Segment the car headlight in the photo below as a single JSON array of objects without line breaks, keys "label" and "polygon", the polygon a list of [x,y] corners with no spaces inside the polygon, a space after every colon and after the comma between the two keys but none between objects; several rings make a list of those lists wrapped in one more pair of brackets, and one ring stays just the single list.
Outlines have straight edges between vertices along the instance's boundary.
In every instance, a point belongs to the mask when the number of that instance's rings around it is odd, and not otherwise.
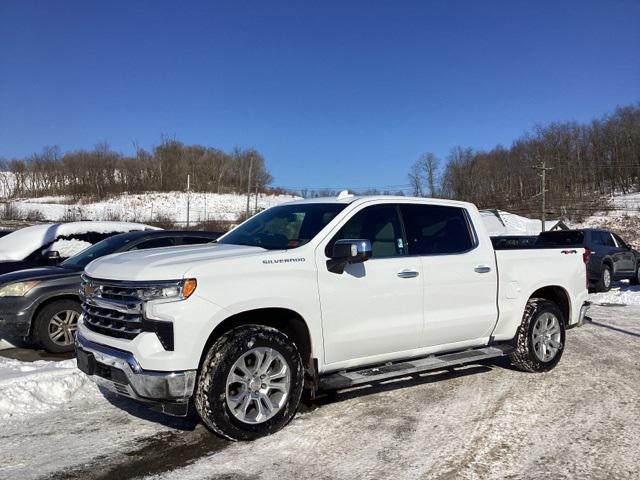
[{"label": "car headlight", "polygon": [[38,281],[26,281],[24,282],[19,282],[11,283],[0,288],[0,297],[20,297],[25,295],[39,283]]},{"label": "car headlight", "polygon": [[138,298],[145,301],[166,299],[167,300],[183,300],[190,297],[196,289],[197,285],[196,279],[185,279],[175,284],[164,286],[160,285],[141,288],[137,293]]}]

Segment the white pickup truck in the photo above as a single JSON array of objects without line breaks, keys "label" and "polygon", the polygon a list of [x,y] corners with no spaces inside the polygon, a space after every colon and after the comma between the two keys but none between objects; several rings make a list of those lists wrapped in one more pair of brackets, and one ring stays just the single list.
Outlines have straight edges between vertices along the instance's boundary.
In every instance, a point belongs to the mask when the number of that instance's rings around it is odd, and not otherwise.
[{"label": "white pickup truck", "polygon": [[97,259],[87,266],[81,291],[83,309],[76,340],[79,367],[102,386],[169,414],[186,415],[191,400],[204,423],[217,433],[234,440],[249,440],[277,431],[293,418],[305,388],[312,392],[344,388],[505,355],[520,369],[533,372],[548,371],[558,363],[565,347],[565,329],[581,324],[587,309],[586,270],[581,249],[540,249],[494,250],[475,205],[456,201],[394,197],[358,197],[342,194],[336,198],[297,201],[273,207],[253,217],[212,244],[121,253]]}]

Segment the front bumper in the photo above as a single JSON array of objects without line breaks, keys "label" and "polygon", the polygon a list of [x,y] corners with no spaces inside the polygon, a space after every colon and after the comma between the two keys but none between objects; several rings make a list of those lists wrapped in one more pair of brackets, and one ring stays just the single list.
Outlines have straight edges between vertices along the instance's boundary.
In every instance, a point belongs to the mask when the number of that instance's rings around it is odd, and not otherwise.
[{"label": "front bumper", "polygon": [[193,393],[195,384],[196,370],[165,372],[146,370],[142,369],[132,353],[103,345],[87,340],[79,332],[76,336],[76,348],[78,368],[86,374],[100,386],[118,394],[148,405],[155,410],[172,415],[183,416],[187,414],[189,400]]},{"label": "front bumper", "polygon": [[24,297],[4,297],[0,299],[0,339],[17,340],[24,340],[29,336],[31,325],[32,314],[35,309],[33,302]]}]

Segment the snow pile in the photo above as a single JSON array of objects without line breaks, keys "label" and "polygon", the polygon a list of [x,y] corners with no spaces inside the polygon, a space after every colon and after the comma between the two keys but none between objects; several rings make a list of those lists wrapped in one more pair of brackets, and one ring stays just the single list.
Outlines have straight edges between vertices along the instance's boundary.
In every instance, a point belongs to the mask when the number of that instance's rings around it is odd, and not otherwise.
[{"label": "snow pile", "polygon": [[73,256],[79,253],[87,248],[92,245],[91,243],[86,241],[74,239],[66,240],[68,239],[61,239],[54,242],[47,248],[42,252],[53,251],[58,251],[61,258],[68,258]]},{"label": "snow pile", "polygon": [[[239,194],[219,194],[200,192],[192,192],[188,195],[184,192],[150,192],[142,194],[123,194],[98,202],[70,204],[71,199],[66,196],[53,196],[30,199],[20,199],[10,202],[25,216],[31,212],[38,212],[49,221],[57,221],[63,218],[71,218],[97,220],[112,218],[130,221],[141,221],[148,222],[167,219],[177,222],[186,222],[188,200],[190,222],[197,223],[209,220],[234,221],[246,211],[246,196]],[[281,203],[301,198],[288,195],[271,195],[259,194],[257,204],[258,209],[265,209]],[[250,204],[252,210],[256,205],[255,196],[251,195]]]},{"label": "snow pile", "polygon": [[608,292],[592,294],[589,296],[589,300],[598,305],[614,304],[627,305],[640,305],[640,286],[622,286],[620,287],[613,288]]},{"label": "snow pile", "polygon": [[29,415],[44,412],[70,401],[84,386],[92,385],[89,379],[77,369],[75,360],[70,360],[57,362],[39,361],[28,363],[0,357],[0,418],[5,419],[16,416]]},{"label": "snow pile", "polygon": [[17,261],[22,260],[41,247],[45,247],[61,237],[70,237],[85,234],[89,232],[104,233],[122,233],[132,231],[150,229],[155,228],[143,224],[126,222],[109,222],[85,221],[83,222],[73,222],[61,224],[48,224],[36,225],[20,229],[10,234],[0,238],[0,261]]}]

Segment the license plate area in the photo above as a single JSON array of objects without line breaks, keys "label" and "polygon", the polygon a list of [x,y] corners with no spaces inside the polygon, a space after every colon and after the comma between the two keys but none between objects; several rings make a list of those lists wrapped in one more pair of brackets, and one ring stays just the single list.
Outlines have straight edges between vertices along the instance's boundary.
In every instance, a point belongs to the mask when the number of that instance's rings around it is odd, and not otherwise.
[{"label": "license plate area", "polygon": [[76,355],[77,359],[77,365],[80,370],[86,374],[91,376],[95,374],[96,370],[96,365],[97,363],[93,354],[85,351],[81,349],[77,349]]}]

